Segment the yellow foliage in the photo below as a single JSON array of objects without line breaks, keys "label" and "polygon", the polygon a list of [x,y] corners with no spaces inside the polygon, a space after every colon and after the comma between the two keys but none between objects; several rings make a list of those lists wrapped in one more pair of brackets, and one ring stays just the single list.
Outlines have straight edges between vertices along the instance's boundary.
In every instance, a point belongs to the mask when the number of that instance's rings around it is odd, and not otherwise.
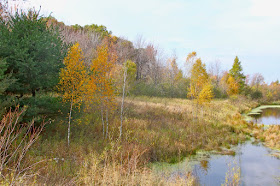
[{"label": "yellow foliage", "polygon": [[58,85],[58,89],[64,93],[62,98],[66,101],[70,101],[74,104],[80,103],[85,90],[85,86],[84,86],[87,80],[86,68],[84,64],[83,57],[83,53],[79,46],[79,43],[76,43],[76,44],[72,46],[68,52],[67,56],[65,57],[64,62],[65,67],[61,69],[60,76],[60,80]]},{"label": "yellow foliage", "polygon": [[87,86],[87,96],[89,100],[96,102],[100,104],[101,102],[106,105],[111,105],[111,104],[115,98],[114,94],[115,90],[113,79],[111,76],[114,72],[115,63],[117,59],[117,57],[114,53],[109,51],[109,46],[105,44],[106,45],[99,46],[97,49],[97,57],[92,60],[92,63],[90,67],[90,73],[89,82]]},{"label": "yellow foliage", "polygon": [[198,104],[202,104],[205,103],[210,102],[213,97],[212,87],[210,82],[208,74],[207,75],[205,64],[203,64],[200,58],[198,58],[193,65],[191,71],[191,76],[190,81],[191,79],[190,85],[190,89],[188,95],[190,97],[196,100]]},{"label": "yellow foliage", "polygon": [[237,82],[235,80],[230,74],[227,80],[228,87],[227,92],[227,94],[231,96],[231,95],[235,95],[239,93],[239,86]]},{"label": "yellow foliage", "polygon": [[179,72],[176,74],[175,78],[175,82],[178,82],[183,79],[183,73],[180,69]]},{"label": "yellow foliage", "polygon": [[193,59],[197,56],[197,53],[194,51],[190,53],[189,53],[186,60],[187,63],[192,61],[190,60]]},{"label": "yellow foliage", "polygon": [[198,100],[199,104],[208,103],[212,100],[214,96],[212,90],[212,86],[210,82],[209,82],[205,84],[203,88],[200,92],[198,98]]}]

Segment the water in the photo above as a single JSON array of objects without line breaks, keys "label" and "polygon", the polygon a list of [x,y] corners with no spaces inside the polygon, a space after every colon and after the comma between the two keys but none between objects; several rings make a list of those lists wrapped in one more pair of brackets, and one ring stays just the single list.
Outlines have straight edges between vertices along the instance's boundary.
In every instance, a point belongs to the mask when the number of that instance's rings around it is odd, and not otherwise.
[{"label": "water", "polygon": [[256,114],[250,115],[253,119],[253,122],[258,124],[273,125],[280,125],[280,108],[267,108],[262,110],[262,113],[255,115]]},{"label": "water", "polygon": [[[280,186],[280,160],[271,155],[280,153],[279,151],[269,149],[260,144],[252,144],[252,142],[246,142],[235,147],[232,149],[236,152],[235,156],[225,155],[215,155],[207,153],[198,153],[195,157],[187,158],[182,162],[175,164],[162,163],[154,165],[155,171],[159,173],[168,180],[171,180],[177,177],[187,178],[187,175],[191,172],[198,180],[201,185],[220,185],[226,182],[225,181],[226,173],[232,173],[232,168],[240,170],[241,179],[240,181],[242,185],[259,185]],[[255,123],[269,125],[280,125],[280,108],[275,108],[278,106],[262,106],[253,110],[250,115]]]},{"label": "water", "polygon": [[169,165],[165,164],[157,165],[156,170],[163,175],[169,175],[168,179],[179,176],[183,176],[191,170],[193,174],[197,177],[201,185],[220,185],[224,183],[226,174],[228,172],[234,167],[235,169],[240,168],[241,180],[242,185],[280,185],[280,160],[270,155],[273,153],[278,153],[261,145],[252,144],[251,142],[247,142],[247,143],[239,145],[235,148],[236,152],[236,156],[224,155],[215,155],[199,154],[192,158],[186,160],[177,164]]}]

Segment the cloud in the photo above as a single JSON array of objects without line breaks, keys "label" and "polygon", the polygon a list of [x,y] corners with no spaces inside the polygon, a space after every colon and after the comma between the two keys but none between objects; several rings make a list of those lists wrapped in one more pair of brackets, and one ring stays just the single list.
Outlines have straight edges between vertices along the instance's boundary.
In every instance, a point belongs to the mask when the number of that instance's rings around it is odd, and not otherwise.
[{"label": "cloud", "polygon": [[53,16],[67,24],[100,24],[104,25],[116,35],[125,37],[133,41],[136,35],[141,34],[149,41],[154,41],[171,54],[174,48],[178,54],[178,62],[183,65],[185,56],[190,52],[196,51],[206,64],[219,58],[226,68],[230,68],[234,58],[237,54],[241,58],[245,68],[249,72],[260,72],[254,64],[254,62],[261,64],[269,55],[269,59],[266,63],[267,66],[276,66],[272,69],[280,69],[280,58],[279,54],[280,46],[280,26],[279,21],[280,11],[277,10],[280,6],[280,0],[213,0],[209,1],[201,0],[144,0],[140,1],[122,0],[79,0],[28,0],[38,9],[41,4],[42,6],[41,14],[48,15],[53,11]]},{"label": "cloud", "polygon": [[278,0],[251,0],[252,6],[249,11],[252,16],[267,16],[276,17],[280,17],[280,13],[279,9],[280,5],[280,1]]}]

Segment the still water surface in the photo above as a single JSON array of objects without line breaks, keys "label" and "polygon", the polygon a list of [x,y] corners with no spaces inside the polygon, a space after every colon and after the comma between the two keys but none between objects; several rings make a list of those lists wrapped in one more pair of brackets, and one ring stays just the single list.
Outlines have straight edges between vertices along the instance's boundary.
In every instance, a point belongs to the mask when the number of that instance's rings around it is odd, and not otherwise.
[{"label": "still water surface", "polygon": [[175,164],[157,164],[154,169],[159,173],[163,175],[166,179],[171,180],[179,176],[182,177],[186,176],[186,173],[192,170],[192,173],[197,177],[198,181],[201,185],[220,185],[225,183],[225,177],[226,173],[233,168],[240,168],[241,178],[241,185],[265,185],[274,186],[280,185],[280,160],[271,155],[278,152],[269,149],[259,144],[253,144],[250,142],[246,142],[245,144],[241,144],[235,147],[236,152],[236,156],[224,155],[216,155],[198,154],[197,156],[187,159],[182,162]]},{"label": "still water surface", "polygon": [[280,108],[265,108],[267,109],[263,109],[261,113],[256,115],[249,115],[253,118],[253,122],[258,124],[273,125],[280,125]]},{"label": "still water surface", "polygon": [[[276,158],[272,155],[280,152],[265,147],[261,144],[252,144],[250,141],[232,148],[236,152],[235,156],[225,155],[216,155],[204,153],[198,153],[195,157],[187,158],[182,162],[175,164],[171,164],[163,163],[154,165],[155,171],[163,175],[166,179],[171,180],[179,176],[182,177],[186,177],[187,173],[191,171],[197,178],[199,183],[202,185],[220,185],[225,183],[225,179],[226,173],[233,168],[240,168],[241,180],[241,185],[259,185],[280,186],[280,160]],[[267,108],[262,110],[262,114],[252,115],[250,116],[254,118],[254,123],[269,125],[275,124],[280,125],[280,108]]]}]

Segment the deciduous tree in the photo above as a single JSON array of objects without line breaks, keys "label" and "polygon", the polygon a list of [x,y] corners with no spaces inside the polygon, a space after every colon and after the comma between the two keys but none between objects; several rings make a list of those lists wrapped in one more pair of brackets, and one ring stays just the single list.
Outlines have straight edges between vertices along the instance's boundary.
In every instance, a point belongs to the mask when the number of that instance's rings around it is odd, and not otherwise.
[{"label": "deciduous tree", "polygon": [[121,119],[120,134],[120,138],[122,137],[122,133],[123,119],[124,101],[126,92],[126,87],[133,83],[136,77],[136,64],[130,60],[127,60],[125,64],[124,62],[123,75],[123,87],[122,94],[121,111]]},{"label": "deciduous tree", "polygon": [[[115,99],[115,93],[114,82],[110,74],[115,64],[117,57],[114,51],[110,51],[111,47],[112,47],[111,43],[105,43],[97,48],[97,57],[93,59],[90,68],[90,74],[88,86],[87,91],[87,97],[89,101],[97,103],[100,107],[101,113],[101,117],[103,129],[103,137],[107,138],[108,134],[108,127],[109,123],[108,118],[109,110],[113,108]],[[104,112],[105,110],[106,124],[107,124],[106,129],[106,137],[105,135]]]},{"label": "deciduous tree", "polygon": [[227,83],[228,87],[227,89],[227,93],[229,96],[236,95],[238,94],[240,89],[239,86],[238,82],[237,82],[233,76],[229,75],[227,79]]},{"label": "deciduous tree", "polygon": [[197,109],[198,111],[198,105],[202,105],[205,103],[206,103],[210,102],[213,97],[212,88],[209,78],[208,73],[207,75],[205,64],[204,65],[199,57],[194,63],[191,70],[190,85],[188,96],[195,100]]},{"label": "deciduous tree", "polygon": [[59,85],[58,86],[59,90],[63,92],[63,99],[70,102],[69,120],[68,123],[68,147],[70,143],[70,130],[71,120],[72,110],[74,106],[79,107],[82,101],[85,91],[85,84],[87,81],[87,77],[86,68],[84,64],[82,51],[79,47],[79,46],[78,42],[76,44],[72,46],[68,52],[67,56],[65,57],[64,62],[65,67],[61,69]]}]

